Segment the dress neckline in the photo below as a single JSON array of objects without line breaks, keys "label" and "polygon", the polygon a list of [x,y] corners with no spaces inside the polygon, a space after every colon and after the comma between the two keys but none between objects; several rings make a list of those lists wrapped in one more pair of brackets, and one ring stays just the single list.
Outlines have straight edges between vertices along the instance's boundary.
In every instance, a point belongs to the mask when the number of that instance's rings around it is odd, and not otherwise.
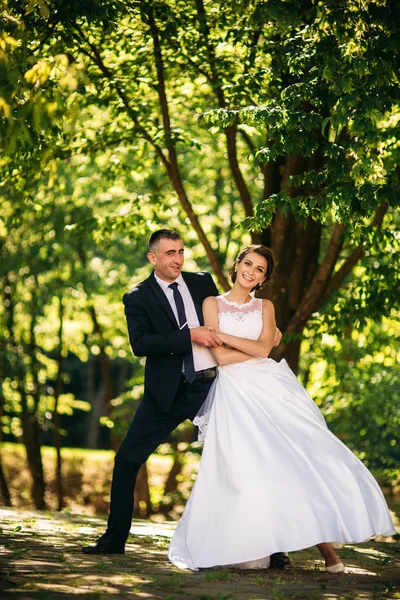
[{"label": "dress neckline", "polygon": [[229,300],[225,297],[229,292],[225,293],[227,294],[222,294],[220,297],[223,302],[229,306],[231,306],[237,308],[245,308],[251,305],[256,299],[257,298],[253,297],[247,302],[243,304],[240,304]]}]

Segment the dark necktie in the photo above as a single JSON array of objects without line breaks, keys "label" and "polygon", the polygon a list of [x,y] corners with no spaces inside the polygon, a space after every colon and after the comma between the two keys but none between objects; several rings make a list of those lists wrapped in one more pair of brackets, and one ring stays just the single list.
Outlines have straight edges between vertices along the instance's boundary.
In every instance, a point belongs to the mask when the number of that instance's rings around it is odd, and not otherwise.
[{"label": "dark necktie", "polygon": [[[173,294],[175,303],[177,310],[179,322],[180,329],[188,328],[187,318],[186,316],[184,304],[181,294],[178,288],[178,283],[174,282],[168,286],[173,290]],[[194,365],[193,354],[192,350],[190,352],[184,355],[184,366],[185,378],[190,384],[194,381],[196,377]]]}]

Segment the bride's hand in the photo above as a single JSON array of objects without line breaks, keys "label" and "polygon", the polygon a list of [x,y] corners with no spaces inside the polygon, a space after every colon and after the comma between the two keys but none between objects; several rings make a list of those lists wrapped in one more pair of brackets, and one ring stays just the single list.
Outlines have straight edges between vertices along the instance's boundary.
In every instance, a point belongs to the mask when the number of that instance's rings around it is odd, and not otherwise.
[{"label": "bride's hand", "polygon": [[280,330],[276,327],[274,342],[273,346],[278,346],[281,340],[282,336],[282,334]]},{"label": "bride's hand", "polygon": [[216,329],[212,326],[207,326],[207,329],[212,332],[216,333],[219,337],[221,336],[221,332],[217,329]]}]

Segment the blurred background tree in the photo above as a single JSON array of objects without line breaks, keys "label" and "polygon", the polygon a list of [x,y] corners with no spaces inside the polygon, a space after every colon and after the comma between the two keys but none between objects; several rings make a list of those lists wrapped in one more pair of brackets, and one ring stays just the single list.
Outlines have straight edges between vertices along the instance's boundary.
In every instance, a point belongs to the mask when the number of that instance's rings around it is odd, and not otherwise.
[{"label": "blurred background tree", "polygon": [[[392,481],[398,460],[400,400],[394,386],[399,349],[396,334],[399,261],[399,56],[399,5],[391,0],[331,2],[266,1],[217,3],[212,0],[107,1],[7,0],[1,13],[0,56],[0,163],[1,185],[0,249],[3,302],[1,308],[0,414],[4,440],[23,440],[33,483],[32,494],[36,508],[44,508],[46,497],[41,444],[55,445],[57,452],[55,472],[57,507],[63,508],[61,446],[117,447],[142,394],[143,362],[130,356],[120,298],[125,290],[147,276],[146,241],[152,231],[165,226],[179,230],[187,246],[186,269],[211,269],[221,290],[229,289],[227,274],[239,247],[253,240],[271,246],[277,259],[275,276],[263,294],[273,300],[284,339],[274,358],[285,358],[323,408],[336,434]],[[191,429],[184,425],[162,450],[171,472],[149,490],[146,470],[142,470],[136,508],[138,515],[158,509],[171,516],[190,488],[182,475],[199,453]],[[0,462],[0,478],[5,503],[11,498]],[[92,489],[84,502],[94,498]]]}]

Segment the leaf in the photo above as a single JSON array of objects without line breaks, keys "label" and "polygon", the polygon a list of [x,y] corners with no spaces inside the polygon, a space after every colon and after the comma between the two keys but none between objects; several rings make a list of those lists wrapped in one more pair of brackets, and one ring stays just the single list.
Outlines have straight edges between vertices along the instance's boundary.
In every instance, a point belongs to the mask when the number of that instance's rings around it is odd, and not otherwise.
[{"label": "leaf", "polygon": [[322,123],[321,132],[322,136],[326,137],[325,135],[325,131],[327,126],[331,119],[331,117],[329,116],[324,119]]}]

